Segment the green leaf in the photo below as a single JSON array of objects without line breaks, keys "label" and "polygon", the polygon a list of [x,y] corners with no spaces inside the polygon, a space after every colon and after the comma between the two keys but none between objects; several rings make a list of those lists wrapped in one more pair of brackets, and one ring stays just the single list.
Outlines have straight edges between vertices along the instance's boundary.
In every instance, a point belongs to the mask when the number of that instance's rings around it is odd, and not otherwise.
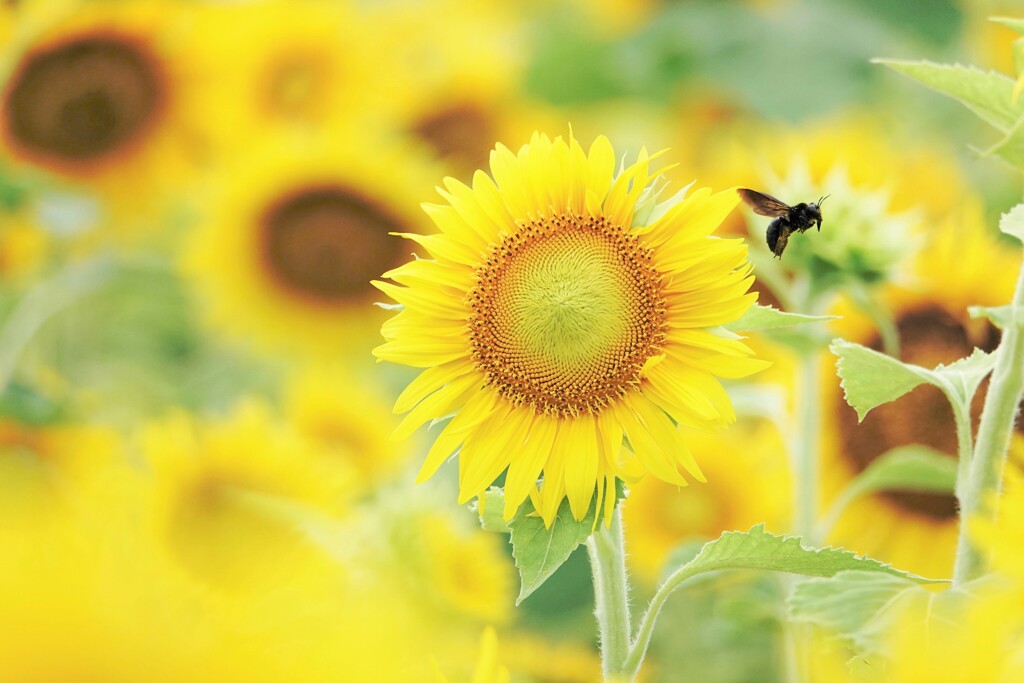
[{"label": "green leaf", "polygon": [[[543,521],[528,499],[508,524],[513,557],[520,574],[521,589],[516,601],[517,606],[546,581],[569,557],[571,553],[593,533],[599,521],[596,517],[596,496],[586,515],[579,521],[574,520],[567,498],[562,501],[550,528],[545,528]],[[617,505],[627,494],[624,485],[616,480]],[[493,498],[485,503],[489,515]],[[494,507],[501,513],[500,503]]]},{"label": "green leaf", "polygon": [[740,318],[724,326],[728,330],[734,332],[742,332],[760,330],[772,330],[813,323],[824,322],[837,319],[837,316],[812,316],[794,313],[784,312],[769,306],[754,305]]},{"label": "green leaf", "polygon": [[940,365],[931,370],[903,362],[858,344],[836,338],[830,346],[832,353],[838,357],[837,370],[848,404],[855,409],[861,422],[871,409],[899,398],[921,384],[928,383],[940,388],[955,407],[969,404],[980,383],[995,365],[995,356],[977,349],[968,357],[947,365]]},{"label": "green leaf", "polygon": [[839,520],[849,505],[859,497],[880,491],[893,490],[918,491],[936,493],[949,493],[954,491],[957,478],[957,461],[949,456],[922,445],[914,444],[892,449],[874,461],[842,490],[816,527],[816,537],[825,537]]},{"label": "green leaf", "polygon": [[1003,25],[1023,35],[1024,35],[1024,19],[1019,18],[994,16],[989,18],[990,21]]},{"label": "green leaf", "polygon": [[17,382],[12,382],[0,394],[0,416],[6,417],[22,423],[37,426],[52,424],[66,417],[64,407],[55,403],[51,399],[27,386]]},{"label": "green leaf", "polygon": [[706,543],[694,559],[679,570],[689,576],[705,572],[727,569],[754,569],[785,572],[814,576],[829,577],[846,570],[862,570],[887,574],[921,582],[933,582],[896,569],[885,563],[838,548],[808,548],[803,546],[798,537],[774,535],[766,531],[763,523],[753,527],[747,532],[725,532],[717,539]]},{"label": "green leaf", "polygon": [[971,401],[981,382],[992,370],[996,361],[996,356],[975,348],[970,356],[956,361],[947,365],[939,365],[931,372],[944,382],[932,383],[945,391],[952,387],[958,399],[967,403]]},{"label": "green leaf", "polygon": [[837,370],[847,403],[855,409],[861,422],[871,409],[899,398],[916,387],[931,380],[931,373],[926,369],[907,364],[861,345],[837,339],[830,346],[830,351],[837,356]]},{"label": "green leaf", "polygon": [[682,543],[671,550],[667,559],[661,571],[661,578],[659,583],[663,583],[670,576],[678,570],[692,561],[700,552],[703,547],[708,541],[704,540],[693,539]]},{"label": "green leaf", "polygon": [[1020,170],[1024,170],[1024,118],[1020,118],[999,142],[981,152],[981,156],[998,156],[1011,165]]},{"label": "green leaf", "polygon": [[1010,305],[994,307],[972,306],[968,307],[968,311],[971,317],[976,318],[986,318],[997,327],[1004,330],[1012,326],[1017,325],[1024,324],[1024,307],[1018,307]]},{"label": "green leaf", "polygon": [[922,445],[915,444],[894,448],[875,460],[853,480],[846,490],[852,492],[855,497],[885,490],[907,490],[940,493],[948,493],[954,490],[957,474],[957,463],[954,458]]},{"label": "green leaf", "polygon": [[926,61],[911,61],[878,59],[873,61],[884,65],[917,81],[930,88],[957,100],[985,121],[1004,133],[1009,133],[1024,112],[1024,105],[1014,105],[1012,96],[1014,81],[1005,75],[992,71],[983,71],[970,66],[938,64]]},{"label": "green leaf", "polygon": [[1001,217],[999,226],[1001,231],[1006,234],[1010,235],[1024,243],[1024,204],[1018,204],[1011,209]]},{"label": "green leaf", "polygon": [[508,524],[503,518],[504,495],[503,490],[497,487],[491,487],[484,493],[482,503],[474,503],[475,509],[478,512],[482,528],[487,531],[502,533],[507,533],[511,531]]},{"label": "green leaf", "polygon": [[887,655],[888,635],[895,619],[907,608],[926,607],[921,613],[937,618],[954,620],[969,594],[958,590],[949,590],[937,593],[927,590],[905,578],[876,572],[843,571],[830,578],[814,578],[800,581],[787,601],[791,618],[795,621],[815,624],[838,634],[850,642],[860,655]]}]

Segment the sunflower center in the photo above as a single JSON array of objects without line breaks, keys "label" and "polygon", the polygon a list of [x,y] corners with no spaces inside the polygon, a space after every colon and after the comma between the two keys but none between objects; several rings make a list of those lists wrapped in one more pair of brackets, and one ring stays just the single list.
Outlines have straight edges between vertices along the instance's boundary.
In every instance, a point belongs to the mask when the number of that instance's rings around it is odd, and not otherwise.
[{"label": "sunflower center", "polygon": [[[946,399],[938,388],[922,385],[897,401],[876,408],[858,425],[854,411],[843,404],[840,411],[838,425],[843,452],[859,471],[890,449],[918,442],[955,458],[957,447],[952,411]],[[963,324],[941,308],[930,306],[904,313],[895,321],[900,334],[902,360],[926,367],[952,362],[969,354],[975,346],[991,352],[999,342],[998,330],[990,326],[973,336]],[[956,501],[952,495],[895,491],[888,491],[883,496],[902,508],[935,519],[944,520],[956,516]],[[972,413],[978,416],[983,398],[983,389],[975,397]],[[881,340],[875,339],[868,346],[881,350]]]},{"label": "sunflower center", "polygon": [[476,106],[465,103],[430,113],[413,126],[413,133],[433,148],[441,158],[448,159],[460,166],[469,169],[474,169],[486,166],[489,153],[497,137],[493,120],[487,113]]},{"label": "sunflower center", "polygon": [[30,55],[22,63],[12,78],[4,104],[9,135],[21,145],[32,151],[75,162],[91,161],[123,147],[154,121],[166,92],[152,60],[137,47],[117,37],[87,37]]},{"label": "sunflower center", "polygon": [[314,55],[295,55],[274,66],[268,78],[268,86],[265,92],[265,105],[270,112],[287,117],[312,117],[321,113],[323,92],[328,86],[331,79],[330,69]]},{"label": "sunflower center", "polygon": [[266,212],[263,222],[264,238],[263,242],[264,260],[272,275],[294,292],[321,302],[333,303],[371,294],[370,280],[396,264],[402,256],[400,241],[389,237],[389,233],[402,228],[401,224],[383,209],[349,190],[339,187],[313,187],[282,198]]},{"label": "sunflower center", "polygon": [[639,383],[641,369],[648,358],[656,354],[664,339],[665,311],[659,273],[651,266],[651,255],[636,236],[602,218],[564,214],[523,223],[518,231],[497,245],[477,274],[477,284],[469,293],[471,341],[475,362],[501,394],[515,405],[531,404],[538,412],[566,416],[598,412]]}]

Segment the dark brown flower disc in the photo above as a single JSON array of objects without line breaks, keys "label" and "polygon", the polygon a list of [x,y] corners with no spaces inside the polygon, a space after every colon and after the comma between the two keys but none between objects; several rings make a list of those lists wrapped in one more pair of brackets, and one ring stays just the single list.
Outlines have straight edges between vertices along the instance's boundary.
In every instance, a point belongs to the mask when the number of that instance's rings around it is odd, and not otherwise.
[{"label": "dark brown flower disc", "polygon": [[264,263],[276,279],[295,293],[321,302],[334,303],[364,297],[373,291],[370,281],[397,264],[405,254],[401,240],[388,234],[405,228],[388,211],[344,187],[310,187],[288,195],[271,206],[262,219]]},{"label": "dark brown flower disc", "polygon": [[150,128],[157,118],[167,94],[165,84],[154,59],[137,45],[126,39],[112,35],[85,37],[31,52],[24,57],[11,78],[3,102],[7,136],[28,152],[72,163],[86,163],[98,160],[130,145]]}]

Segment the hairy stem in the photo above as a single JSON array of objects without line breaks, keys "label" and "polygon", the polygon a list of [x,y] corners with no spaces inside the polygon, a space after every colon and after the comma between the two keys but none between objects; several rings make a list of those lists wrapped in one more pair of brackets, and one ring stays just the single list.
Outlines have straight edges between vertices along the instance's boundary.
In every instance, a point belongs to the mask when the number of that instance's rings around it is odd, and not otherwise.
[{"label": "hairy stem", "polygon": [[1021,269],[1012,304],[1014,316],[1003,332],[982,413],[975,448],[969,464],[966,481],[958,484],[960,512],[960,531],[953,580],[955,587],[980,576],[984,571],[984,560],[980,551],[970,540],[969,527],[973,519],[985,513],[985,502],[989,494],[998,493],[1001,486],[1002,475],[1016,415],[1024,389],[1024,335],[1018,313],[1024,305],[1024,268]]},{"label": "hairy stem", "polygon": [[603,673],[606,681],[626,682],[634,679],[625,672],[625,665],[629,652],[631,628],[623,532],[620,512],[617,508],[608,529],[600,526],[586,541],[592,570],[596,605],[595,613],[598,621],[601,645],[601,653]]}]

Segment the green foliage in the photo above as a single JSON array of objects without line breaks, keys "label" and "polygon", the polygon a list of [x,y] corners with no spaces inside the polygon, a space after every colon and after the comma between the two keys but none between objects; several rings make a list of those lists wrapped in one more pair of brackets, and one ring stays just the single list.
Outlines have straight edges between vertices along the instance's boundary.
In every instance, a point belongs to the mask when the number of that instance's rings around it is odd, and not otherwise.
[{"label": "green foliage", "polygon": [[838,339],[829,346],[832,353],[837,356],[837,370],[847,401],[856,411],[861,421],[873,408],[897,399],[921,384],[928,383],[940,388],[956,408],[969,403],[982,380],[991,370],[995,362],[995,357],[978,349],[970,356],[945,366],[941,365],[932,370],[905,363],[861,345]]},{"label": "green foliage", "polygon": [[724,326],[728,330],[734,332],[773,330],[820,322],[825,322],[837,319],[837,316],[813,316],[781,311],[770,306],[754,305],[740,318]]},{"label": "green foliage", "polygon": [[509,524],[503,520],[503,511],[504,499],[502,489],[495,487],[490,487],[484,494],[480,503],[474,504],[479,515],[481,525],[484,530],[499,533],[510,533]]},{"label": "green foliage", "polygon": [[927,371],[916,366],[909,365],[861,345],[840,340],[834,340],[830,347],[831,352],[838,357],[837,368],[847,403],[856,410],[859,420],[863,420],[871,409],[897,399],[928,380]]},{"label": "green foliage", "polygon": [[51,424],[65,417],[65,408],[44,395],[21,383],[11,382],[0,394],[0,416],[10,418],[20,423],[37,426]]},{"label": "green foliage", "polygon": [[1014,237],[1024,244],[1024,204],[1018,204],[1009,211],[1002,215],[999,225],[1001,232]]},{"label": "green foliage", "polygon": [[828,577],[847,570],[861,570],[884,573],[912,580],[926,582],[930,580],[914,576],[871,558],[857,556],[853,553],[839,548],[808,548],[803,546],[798,537],[774,535],[766,531],[762,523],[753,527],[747,532],[725,532],[717,539],[706,543],[695,558],[678,570],[674,576],[674,582],[678,583],[685,578],[706,572],[727,569],[753,569]]},{"label": "green foliage", "polygon": [[795,621],[814,624],[840,636],[849,642],[860,656],[887,655],[887,636],[896,618],[900,617],[904,610],[916,606],[927,605],[921,613],[933,618],[954,619],[968,594],[958,590],[949,590],[937,593],[926,589],[906,578],[877,572],[845,571],[828,578],[812,578],[800,582],[787,601],[791,618]]},{"label": "green foliage", "polygon": [[[485,492],[480,521],[485,530],[509,534],[513,557],[521,578],[521,589],[516,601],[517,606],[543,584],[595,530],[600,521],[596,517],[596,499],[581,522],[574,519],[567,500],[563,500],[550,528],[546,528],[543,521],[528,499],[508,523],[503,520],[504,493],[500,488],[492,487]],[[617,487],[617,501],[626,496],[624,487],[618,482]]]},{"label": "green foliage", "polygon": [[958,472],[958,462],[949,456],[922,445],[915,444],[893,448],[874,461],[842,490],[816,528],[816,538],[824,537],[840,518],[848,506],[859,497],[882,491],[895,490],[940,493],[952,493],[956,487]]},{"label": "green foliage", "polygon": [[922,445],[915,444],[894,448],[874,461],[849,484],[848,490],[856,497],[886,490],[907,490],[940,493],[951,493],[956,485],[957,462],[949,456]]},{"label": "green foliage", "polygon": [[986,318],[997,327],[1004,330],[1013,325],[1018,325],[1024,323],[1024,309],[1010,305],[1004,305],[995,307],[972,306],[968,308],[969,315],[975,318]]},{"label": "green foliage", "polygon": [[982,119],[1003,133],[1009,133],[1024,113],[1024,102],[1015,104],[1012,97],[1014,81],[1005,75],[992,71],[985,71],[969,66],[939,64],[927,61],[874,60],[960,102]]}]

